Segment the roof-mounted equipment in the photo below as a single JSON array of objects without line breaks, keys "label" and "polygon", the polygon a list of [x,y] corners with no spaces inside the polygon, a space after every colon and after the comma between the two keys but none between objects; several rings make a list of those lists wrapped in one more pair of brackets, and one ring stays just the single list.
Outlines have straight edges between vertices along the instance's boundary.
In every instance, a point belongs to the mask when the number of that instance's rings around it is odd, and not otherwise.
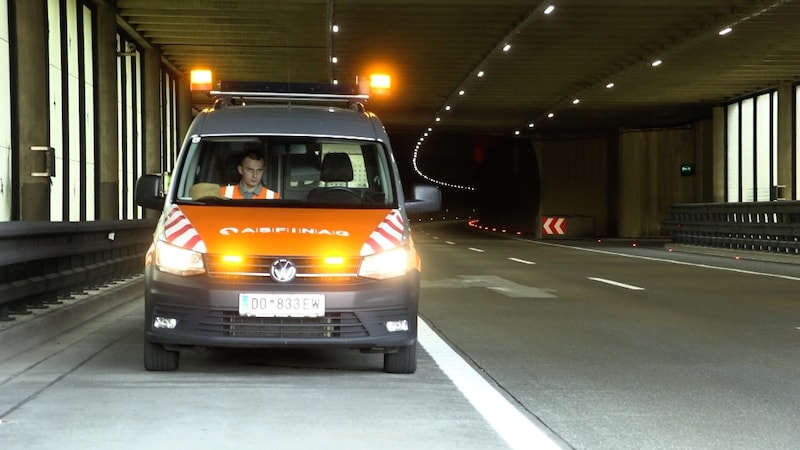
[{"label": "roof-mounted equipment", "polygon": [[226,98],[257,101],[296,101],[319,102],[332,102],[363,103],[369,99],[369,92],[364,92],[357,86],[336,84],[313,83],[262,82],[248,81],[219,81],[216,90],[211,90],[210,95],[219,99]]}]

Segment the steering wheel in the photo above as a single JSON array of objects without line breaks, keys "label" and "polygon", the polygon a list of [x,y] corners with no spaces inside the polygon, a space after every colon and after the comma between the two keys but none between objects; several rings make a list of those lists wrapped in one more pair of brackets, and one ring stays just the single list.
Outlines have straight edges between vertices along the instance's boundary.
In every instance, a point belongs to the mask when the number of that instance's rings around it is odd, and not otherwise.
[{"label": "steering wheel", "polygon": [[354,204],[362,202],[359,194],[345,187],[331,187],[329,188],[325,188],[315,191],[309,196],[309,200],[314,201],[318,201],[328,203],[341,203]]}]

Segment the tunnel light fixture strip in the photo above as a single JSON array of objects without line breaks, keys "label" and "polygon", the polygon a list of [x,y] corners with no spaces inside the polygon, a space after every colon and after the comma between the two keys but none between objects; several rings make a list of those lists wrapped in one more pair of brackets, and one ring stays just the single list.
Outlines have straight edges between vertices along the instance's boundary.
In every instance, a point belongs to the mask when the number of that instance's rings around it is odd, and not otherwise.
[{"label": "tunnel light fixture strip", "polygon": [[[752,13],[732,22],[728,25],[722,28],[710,25],[706,27],[708,30],[693,38],[661,51],[658,56],[649,58],[648,65],[653,68],[657,68],[663,65],[665,59],[672,55],[679,53],[704,41],[714,37],[725,36],[731,33],[734,28],[763,14],[790,2],[792,0],[777,0]],[[614,81],[603,81],[605,82],[594,83],[585,88],[578,91],[569,96],[565,96],[562,100],[553,105],[549,108],[551,111],[561,109],[562,105],[566,104],[568,99],[572,98],[571,104],[576,105],[575,101],[580,95],[592,90],[596,89],[598,85],[601,85],[607,90],[617,87]],[[623,78],[626,73],[634,70],[641,70],[641,61],[632,64],[626,68],[619,70],[616,74],[603,77],[604,80]],[[520,135],[522,126],[514,129],[514,135]],[[526,122],[529,123],[534,123],[542,117],[537,117],[536,119]],[[552,119],[552,111],[546,116]]]},{"label": "tunnel light fixture strip", "polygon": [[[555,4],[548,2],[542,2],[532,10],[526,17],[515,26],[483,60],[478,63],[465,79],[460,82],[458,87],[450,94],[440,106],[438,111],[433,120],[434,125],[441,123],[443,114],[451,111],[457,98],[466,95],[465,84],[474,79],[483,79],[486,75],[484,67],[488,65],[489,60],[499,54],[508,54],[512,48],[513,37],[537,20],[545,16],[552,14],[555,9]],[[476,187],[450,183],[435,179],[425,174],[419,169],[418,160],[423,141],[433,132],[433,126],[429,126],[423,133],[416,143],[412,158],[412,165],[415,172],[427,180],[445,186],[464,190],[475,191]]]}]

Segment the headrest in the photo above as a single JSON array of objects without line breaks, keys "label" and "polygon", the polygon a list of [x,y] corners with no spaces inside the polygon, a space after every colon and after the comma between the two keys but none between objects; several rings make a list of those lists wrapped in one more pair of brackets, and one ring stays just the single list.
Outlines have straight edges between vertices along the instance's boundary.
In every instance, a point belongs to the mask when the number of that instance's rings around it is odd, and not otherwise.
[{"label": "headrest", "polygon": [[349,155],[345,153],[328,153],[323,157],[320,179],[325,182],[347,182],[352,181],[354,177],[353,170]]}]

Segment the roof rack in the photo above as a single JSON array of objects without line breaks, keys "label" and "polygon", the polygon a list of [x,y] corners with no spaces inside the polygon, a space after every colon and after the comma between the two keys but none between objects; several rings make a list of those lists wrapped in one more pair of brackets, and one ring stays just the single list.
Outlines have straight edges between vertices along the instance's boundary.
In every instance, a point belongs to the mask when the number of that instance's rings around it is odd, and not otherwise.
[{"label": "roof rack", "polygon": [[352,102],[366,102],[369,98],[369,94],[359,90],[358,86],[338,85],[319,83],[264,82],[248,81],[218,81],[218,89],[209,91],[211,96],[219,98],[239,98],[245,100],[291,100],[317,102],[329,102],[333,101]]}]

